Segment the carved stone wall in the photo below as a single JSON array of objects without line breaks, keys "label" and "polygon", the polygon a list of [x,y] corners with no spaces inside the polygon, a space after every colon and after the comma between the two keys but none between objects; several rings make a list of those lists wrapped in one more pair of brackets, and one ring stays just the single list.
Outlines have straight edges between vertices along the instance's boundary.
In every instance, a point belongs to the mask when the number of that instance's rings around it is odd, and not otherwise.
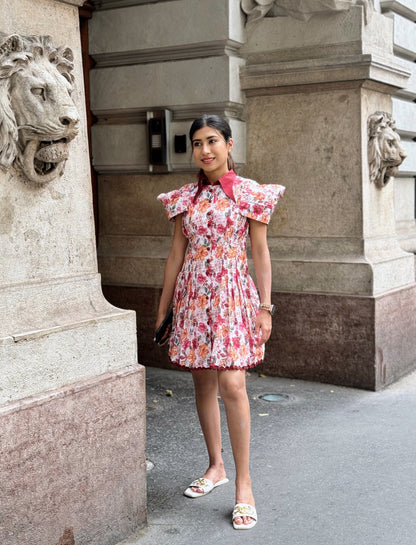
[{"label": "carved stone wall", "polygon": [[[158,285],[163,275],[163,262],[169,242],[171,229],[156,198],[160,192],[194,179],[196,171],[188,141],[186,153],[175,153],[174,134],[187,134],[193,119],[206,112],[222,114],[230,121],[236,143],[234,157],[239,166],[245,162],[245,133],[244,98],[240,87],[239,74],[244,61],[239,51],[245,39],[244,18],[237,0],[213,0],[208,3],[191,0],[181,0],[173,2],[119,2],[119,9],[114,9],[116,1],[95,2],[97,9],[89,26],[91,55],[96,64],[91,73],[91,108],[98,121],[92,128],[92,145],[93,161],[98,174],[99,214],[100,221],[98,253],[103,282],[107,284]],[[150,174],[146,113],[156,108],[167,108],[171,113],[168,143],[172,173],[167,175]]]},{"label": "carved stone wall", "polygon": [[323,15],[339,11],[346,11],[355,5],[362,5],[365,10],[365,14],[366,18],[370,17],[374,7],[373,0],[275,0],[241,0],[242,10],[248,15],[248,22],[252,22],[266,16],[270,17],[289,16],[303,21],[307,21],[315,15]]},{"label": "carved stone wall", "polygon": [[78,133],[79,114],[71,97],[73,79],[73,52],[68,46],[54,47],[49,36],[33,36],[27,37],[14,34],[0,36],[0,120],[0,165],[5,171],[12,165],[23,173],[26,179],[34,183],[41,184],[46,183],[63,174],[66,161],[68,157],[68,144]]},{"label": "carved stone wall", "polygon": [[[70,527],[77,545],[114,545],[130,533],[146,519],[146,481],[144,447],[144,370],[137,362],[136,322],[134,313],[114,307],[103,298],[96,254],[78,16],[81,0],[0,0],[0,122],[0,342],[0,427],[3,431],[0,480],[3,484],[0,506],[0,542],[15,545],[25,543],[56,544]],[[114,449],[125,453],[128,463],[112,453]],[[103,417],[110,406],[111,417]]]}]

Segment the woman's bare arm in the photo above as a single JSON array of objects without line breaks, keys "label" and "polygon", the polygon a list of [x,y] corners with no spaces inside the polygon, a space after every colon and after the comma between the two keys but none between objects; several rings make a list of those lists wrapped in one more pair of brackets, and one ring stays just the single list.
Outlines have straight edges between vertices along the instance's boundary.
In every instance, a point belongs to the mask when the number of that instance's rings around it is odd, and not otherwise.
[{"label": "woman's bare arm", "polygon": [[163,287],[159,305],[156,323],[156,328],[159,326],[166,314],[171,304],[174,292],[177,277],[183,264],[186,248],[187,248],[188,240],[182,232],[182,213],[175,218],[175,226],[172,244],[165,266]]},{"label": "woman's bare arm", "polygon": [[[272,279],[270,255],[267,240],[267,225],[255,220],[249,220],[250,226],[250,231],[251,251],[254,264],[257,283],[261,303],[271,304],[271,283]],[[272,321],[270,313],[266,310],[260,310],[257,315],[255,333],[258,338],[258,345],[265,343],[270,337],[272,326]]]}]

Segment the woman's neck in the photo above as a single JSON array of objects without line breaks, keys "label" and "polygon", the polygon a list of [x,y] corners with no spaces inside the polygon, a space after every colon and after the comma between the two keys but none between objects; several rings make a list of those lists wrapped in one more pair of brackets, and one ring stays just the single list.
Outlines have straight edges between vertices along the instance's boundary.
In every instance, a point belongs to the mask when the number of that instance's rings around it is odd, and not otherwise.
[{"label": "woman's neck", "polygon": [[222,171],[215,171],[210,173],[206,173],[204,170],[204,175],[209,183],[210,184],[212,185],[216,183],[223,176],[229,172],[228,167],[226,170]]}]

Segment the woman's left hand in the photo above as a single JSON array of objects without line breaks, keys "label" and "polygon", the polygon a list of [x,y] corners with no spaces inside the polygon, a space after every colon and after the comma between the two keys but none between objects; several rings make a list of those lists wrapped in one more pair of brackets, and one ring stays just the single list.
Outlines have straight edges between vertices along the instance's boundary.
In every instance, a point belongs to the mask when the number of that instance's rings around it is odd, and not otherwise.
[{"label": "woman's left hand", "polygon": [[257,346],[261,346],[262,344],[266,343],[270,336],[272,328],[272,317],[268,311],[263,310],[259,310],[256,318],[255,329],[255,336],[257,340]]}]

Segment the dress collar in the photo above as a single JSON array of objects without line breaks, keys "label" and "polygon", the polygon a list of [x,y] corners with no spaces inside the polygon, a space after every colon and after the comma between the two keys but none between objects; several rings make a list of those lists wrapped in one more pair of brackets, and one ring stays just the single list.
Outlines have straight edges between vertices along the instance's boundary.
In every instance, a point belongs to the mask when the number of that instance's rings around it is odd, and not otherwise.
[{"label": "dress collar", "polygon": [[[233,170],[230,170],[217,181],[214,185],[220,184],[225,194],[231,199],[235,201],[233,189],[236,181],[237,176]],[[204,186],[209,185],[209,183],[205,175],[201,172],[199,176],[198,183],[198,189],[193,201],[196,201]]]}]

